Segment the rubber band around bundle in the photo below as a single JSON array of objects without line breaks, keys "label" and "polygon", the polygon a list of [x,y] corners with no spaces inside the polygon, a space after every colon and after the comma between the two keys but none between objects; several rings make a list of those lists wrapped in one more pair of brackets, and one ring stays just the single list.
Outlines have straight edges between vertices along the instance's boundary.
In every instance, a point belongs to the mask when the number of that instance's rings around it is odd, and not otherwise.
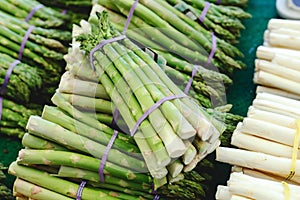
[{"label": "rubber band around bundle", "polygon": [[282,182],[284,195],[284,200],[290,200],[290,190],[289,186],[286,182],[282,181],[281,184]]},{"label": "rubber band around bundle", "polygon": [[81,200],[82,194],[82,192],[86,184],[86,181],[82,181],[81,184],[80,184],[76,194],[76,200]]},{"label": "rubber band around bundle", "polygon": [[29,37],[29,36],[34,28],[34,26],[30,26],[27,31],[23,38],[21,45],[19,50],[18,59],[21,60],[23,55],[23,52],[25,48],[26,43]]},{"label": "rubber band around bundle", "polygon": [[30,12],[27,16],[24,21],[26,22],[30,22],[28,21],[32,18],[36,11],[45,6],[41,4],[40,4],[36,6],[30,11]]},{"label": "rubber band around bundle", "polygon": [[[108,158],[108,154],[118,134],[118,131],[116,130],[114,130],[114,132],[109,142],[106,147],[105,151],[101,159],[100,168],[99,166],[98,172],[100,177],[100,181],[103,183],[105,182],[104,178],[104,174],[103,172],[107,158]],[[112,123],[114,123],[114,122],[118,116],[119,112],[117,109],[116,109],[113,115],[113,119]]]},{"label": "rubber band around bundle", "polygon": [[200,18],[199,16],[199,20],[203,23],[206,16],[210,7],[210,3],[209,2],[205,2],[205,6],[202,12]]},{"label": "rubber band around bundle", "polygon": [[2,84],[0,92],[0,122],[2,117],[3,103],[3,96],[6,90],[7,85],[9,81],[10,77],[15,66],[21,62],[18,60],[16,60],[12,63],[11,63],[6,73],[3,84]]},{"label": "rubber band around bundle", "polygon": [[221,4],[221,0],[217,0],[216,4],[219,5]]},{"label": "rubber band around bundle", "polygon": [[161,197],[157,194],[157,190],[154,189],[154,182],[152,185],[152,194],[155,195],[154,198],[154,200],[159,200],[160,198]]},{"label": "rubber band around bundle", "polygon": [[133,4],[131,8],[122,32],[122,35],[106,40],[101,41],[99,44],[92,49],[89,56],[90,56],[90,63],[93,70],[95,71],[95,67],[93,62],[94,60],[94,56],[95,52],[102,48],[105,45],[109,43],[110,43],[125,39],[126,37],[126,35],[125,35],[131,20],[135,9],[137,6],[139,1],[137,0],[133,3]]},{"label": "rubber band around bundle", "polygon": [[286,180],[291,180],[295,174],[296,167],[296,163],[298,154],[299,143],[300,135],[300,119],[297,119],[296,122],[296,133],[294,139],[293,149],[292,154],[292,161],[290,170],[290,174],[287,176]]}]

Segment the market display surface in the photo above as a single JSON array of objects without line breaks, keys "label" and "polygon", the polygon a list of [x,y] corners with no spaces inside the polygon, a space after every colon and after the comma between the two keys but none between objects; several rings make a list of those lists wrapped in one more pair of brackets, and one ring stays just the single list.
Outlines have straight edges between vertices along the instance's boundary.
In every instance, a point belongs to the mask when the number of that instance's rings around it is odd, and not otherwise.
[{"label": "market display surface", "polygon": [[[2,176],[7,187],[1,185],[1,199],[182,199],[215,199],[217,185],[226,185],[231,170],[230,165],[215,161],[215,149],[221,150],[233,145],[234,137],[241,129],[241,124],[248,120],[247,111],[256,95],[253,80],[254,70],[269,69],[263,66],[254,68],[255,49],[262,44],[264,31],[270,18],[276,17],[275,8],[262,13],[258,8],[275,6],[273,1],[227,1],[207,2],[199,0],[163,0],[69,1],[20,1],[4,1],[0,8],[1,20],[0,49],[2,86],[1,91],[2,110],[0,123],[1,139],[0,160],[3,164],[6,177]],[[295,34],[294,30],[280,30],[264,34],[271,43],[271,37],[280,34]],[[293,186],[287,181],[279,185],[293,197]],[[264,95],[265,87],[258,87],[263,98],[273,98]],[[223,186],[226,195],[233,194],[230,188]],[[263,114],[255,110],[253,116]],[[246,170],[238,166],[235,171]],[[248,33],[255,33],[255,38]],[[227,196],[220,199],[231,199]],[[263,84],[256,79],[257,84]]]}]

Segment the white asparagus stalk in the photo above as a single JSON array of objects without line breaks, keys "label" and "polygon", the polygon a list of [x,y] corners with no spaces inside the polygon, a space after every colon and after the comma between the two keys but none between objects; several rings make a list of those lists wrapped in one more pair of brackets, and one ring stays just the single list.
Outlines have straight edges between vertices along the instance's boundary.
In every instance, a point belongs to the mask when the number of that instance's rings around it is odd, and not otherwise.
[{"label": "white asparagus stalk", "polygon": [[300,60],[299,56],[298,58],[291,58],[291,57],[279,54],[275,54],[275,55],[272,60],[272,62],[286,67],[292,69],[299,71],[300,71]]},{"label": "white asparagus stalk", "polygon": [[299,118],[300,117],[299,110],[289,106],[283,105],[280,103],[275,102],[267,100],[257,99],[255,99],[252,104],[254,107],[262,110],[267,111],[284,115],[295,118]]},{"label": "white asparagus stalk", "polygon": [[295,70],[291,69],[285,67],[268,61],[259,59],[256,59],[255,62],[255,70],[258,71],[262,70],[262,71],[270,73],[276,75],[280,77],[285,78],[291,81],[294,81],[300,83],[300,71]]},{"label": "white asparagus stalk", "polygon": [[243,123],[243,125],[239,131],[247,133],[273,141],[280,143],[285,144],[289,146],[293,146],[296,132],[296,129],[293,129],[263,121],[250,118],[244,118]]},{"label": "white asparagus stalk", "polygon": [[256,94],[261,93],[268,93],[281,96],[294,99],[296,100],[300,100],[300,95],[286,91],[275,88],[267,87],[259,85],[258,85],[256,89]]},{"label": "white asparagus stalk", "polygon": [[[247,175],[257,178],[266,179],[266,180],[279,181],[279,182],[284,180],[282,177],[272,174],[256,170],[251,169],[238,166],[233,166],[231,171],[234,172],[239,172],[244,174]],[[299,182],[297,182],[289,180],[285,180],[285,182],[289,184],[299,185]]]},{"label": "white asparagus stalk", "polygon": [[[229,178],[228,184],[231,193],[259,200],[271,199],[274,200],[281,200],[285,199],[285,195],[283,183],[279,182],[256,178],[240,173],[235,172],[230,175],[230,180]],[[289,184],[288,187],[290,191],[290,200],[295,200],[300,199],[300,186]]]},{"label": "white asparagus stalk", "polygon": [[300,56],[300,51],[283,48],[270,47],[264,46],[259,46],[257,49],[256,54],[257,58],[262,59],[268,60],[272,60],[273,59],[275,55],[279,54],[284,55],[288,57],[294,58],[298,59]]},{"label": "white asparagus stalk", "polygon": [[257,94],[256,99],[261,99],[271,101],[282,104],[283,105],[295,108],[300,108],[300,101],[292,99],[291,99],[284,97],[272,94],[264,93],[259,93],[261,94]]},{"label": "white asparagus stalk", "polygon": [[254,73],[254,81],[256,84],[260,84],[265,86],[274,87],[280,89],[285,90],[289,92],[295,93],[299,95],[300,95],[300,84],[297,82],[289,80],[289,79],[278,76],[264,71],[259,71]]},{"label": "white asparagus stalk", "polygon": [[185,174],[181,173],[179,174],[175,177],[170,177],[172,176],[168,175],[168,180],[169,182],[167,183],[171,184],[179,181],[184,179],[184,175]]},{"label": "white asparagus stalk", "polygon": [[251,200],[253,199],[249,198],[237,195],[232,195],[231,199],[229,200]]},{"label": "white asparagus stalk", "polygon": [[[287,177],[290,173],[291,163],[291,159],[280,157],[278,157],[262,153],[257,152],[253,152],[245,150],[231,148],[221,147],[216,148],[216,160],[221,162],[228,163],[232,165],[236,165],[247,168],[254,169],[270,173],[275,174],[282,177]],[[290,179],[294,181],[299,179],[300,169],[300,160],[296,160],[295,176]]]},{"label": "white asparagus stalk", "polygon": [[266,31],[264,35],[264,39],[273,47],[278,47],[291,49],[300,50],[300,37],[297,37],[297,35],[291,35],[293,36],[286,34],[282,34]]},{"label": "white asparagus stalk", "polygon": [[217,189],[215,196],[216,200],[230,200],[232,198],[232,194],[230,193],[229,188],[228,186],[219,185],[218,184]]},{"label": "white asparagus stalk", "polygon": [[[290,158],[292,157],[293,149],[293,147],[285,145],[279,143],[264,139],[262,137],[258,137],[244,133],[237,129],[233,133],[232,137],[231,144],[242,149],[244,149],[252,151],[264,153],[275,156]],[[297,158],[300,159],[300,151],[298,148],[298,151]]]},{"label": "white asparagus stalk", "polygon": [[267,29],[265,32],[264,36],[266,36],[266,34],[273,33],[285,35],[294,36],[298,36],[300,34],[300,30],[296,30],[288,28],[280,27],[279,28],[273,29],[269,30],[271,29]]},{"label": "white asparagus stalk", "polygon": [[256,108],[252,106],[250,106],[248,110],[247,117],[254,119],[261,120],[267,122],[268,122],[282,126],[289,128],[296,129],[296,120],[295,118],[272,112],[264,111]]},{"label": "white asparagus stalk", "polygon": [[295,30],[300,31],[300,21],[298,20],[279,19],[272,18],[274,19],[270,19],[268,23],[268,28],[269,30],[281,28],[286,28]]}]

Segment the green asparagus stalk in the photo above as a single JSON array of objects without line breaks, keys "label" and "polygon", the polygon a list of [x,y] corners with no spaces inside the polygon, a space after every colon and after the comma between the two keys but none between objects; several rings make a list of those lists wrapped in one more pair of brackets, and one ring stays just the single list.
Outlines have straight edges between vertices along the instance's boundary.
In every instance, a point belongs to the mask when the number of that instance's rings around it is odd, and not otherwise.
[{"label": "green asparagus stalk", "polygon": [[[51,176],[42,171],[27,167],[19,165],[14,161],[9,168],[9,172],[13,175],[17,176],[24,180],[40,186],[47,189],[51,190],[71,198],[75,198],[77,189],[78,189],[78,185],[72,182],[66,180]],[[125,194],[107,191],[107,190],[93,188],[85,187],[82,193],[82,199],[104,199],[111,200],[118,199],[118,196],[124,198]],[[138,199],[138,197],[133,197],[126,195],[127,199]]]},{"label": "green asparagus stalk", "polygon": [[40,137],[38,137],[28,133],[25,133],[23,137],[22,138],[22,145],[28,148],[33,149],[50,150],[65,151],[69,150],[67,148],[63,147],[63,146],[53,142],[51,142]]},{"label": "green asparagus stalk", "polygon": [[[59,144],[64,145],[69,148],[75,149],[82,152],[92,155],[97,158],[101,158],[105,152],[106,146],[89,139],[80,135],[75,134],[54,123],[48,121],[36,116],[31,116],[28,121],[27,128],[29,133],[46,138]],[[135,158],[125,154],[115,149],[110,149],[107,160],[114,163],[127,168],[139,171],[140,170],[145,170],[145,165],[144,161],[139,160]]]},{"label": "green asparagus stalk", "polygon": [[[50,166],[61,165],[83,169],[89,170],[97,173],[100,166],[100,160],[96,158],[77,153],[66,151],[41,150],[34,150],[24,149],[19,152],[18,164],[31,165],[35,164],[50,165]],[[104,167],[104,175],[111,175],[115,176],[125,180],[129,180],[133,181],[137,183],[143,183],[152,184],[152,179],[148,174],[142,173],[135,173],[127,168],[123,168],[107,161]]]},{"label": "green asparagus stalk", "polygon": [[23,195],[27,197],[32,198],[36,200],[41,200],[46,199],[50,197],[57,200],[69,200],[73,199],[68,197],[52,191],[31,183],[23,180],[19,178],[17,178],[14,183],[13,187],[14,191],[15,194],[16,192],[18,196]]}]

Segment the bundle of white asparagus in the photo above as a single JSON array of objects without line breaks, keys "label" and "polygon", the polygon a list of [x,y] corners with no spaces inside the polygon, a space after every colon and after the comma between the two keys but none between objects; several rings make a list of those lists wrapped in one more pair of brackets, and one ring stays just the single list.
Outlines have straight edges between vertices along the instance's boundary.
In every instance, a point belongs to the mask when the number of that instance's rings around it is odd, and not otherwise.
[{"label": "bundle of white asparagus", "polygon": [[247,117],[244,118],[243,122],[239,123],[231,138],[231,144],[238,148],[231,148],[219,147],[216,152],[216,160],[227,163],[233,165],[231,175],[226,186],[219,186],[216,195],[216,199],[220,200],[239,199],[259,199],[263,200],[268,199],[300,199],[299,193],[300,177],[300,155],[299,150],[300,126],[300,37],[296,36],[300,34],[300,21],[296,21],[273,19],[270,20],[264,36],[265,41],[263,46],[258,47],[257,52],[258,59],[255,62],[255,67],[254,82],[259,85],[256,91],[256,96],[248,110]]},{"label": "bundle of white asparagus", "polygon": [[[300,27],[300,20],[272,19],[268,22],[268,28],[265,32],[264,37],[264,44],[258,47],[256,55],[257,55],[257,59],[255,62],[255,67],[254,82],[272,88],[268,92],[286,96],[291,98],[300,99]],[[259,88],[259,90],[265,90],[260,88]]]}]

